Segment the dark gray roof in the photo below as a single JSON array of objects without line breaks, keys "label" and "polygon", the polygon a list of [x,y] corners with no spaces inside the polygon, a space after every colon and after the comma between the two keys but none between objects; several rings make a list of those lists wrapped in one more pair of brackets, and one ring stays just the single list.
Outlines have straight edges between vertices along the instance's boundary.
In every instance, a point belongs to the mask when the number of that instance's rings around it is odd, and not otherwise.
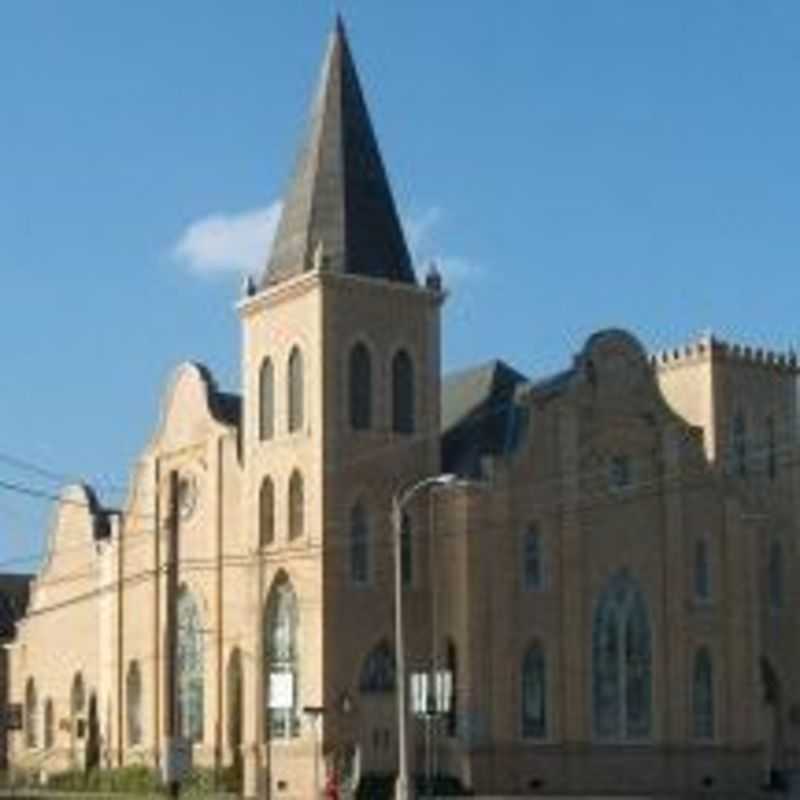
[{"label": "dark gray roof", "polygon": [[29,589],[32,576],[20,574],[0,574],[0,640],[10,639],[14,636],[16,622],[23,616],[26,609],[29,597]]},{"label": "dark gray roof", "polygon": [[311,113],[308,136],[298,156],[293,178],[284,197],[284,205],[275,240],[262,281],[262,286],[270,285],[312,269],[317,248],[321,242],[326,270],[410,283],[416,282],[408,251],[386,174],[341,20],[337,19],[335,29],[331,35]]},{"label": "dark gray roof", "polygon": [[524,423],[523,409],[514,401],[517,388],[528,382],[524,376],[502,361],[494,360],[487,363],[447,376],[443,382],[441,415],[442,431],[442,462],[445,471],[476,477],[480,475],[480,462],[483,456],[501,454],[512,449],[519,437],[520,428]]}]

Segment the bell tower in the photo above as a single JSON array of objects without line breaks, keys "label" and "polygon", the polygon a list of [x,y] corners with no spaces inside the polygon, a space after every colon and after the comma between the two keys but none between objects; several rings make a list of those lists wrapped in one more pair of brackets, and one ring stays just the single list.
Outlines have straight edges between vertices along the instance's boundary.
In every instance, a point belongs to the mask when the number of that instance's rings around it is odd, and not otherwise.
[{"label": "bell tower", "polygon": [[[274,245],[259,285],[240,305],[243,328],[243,511],[251,550],[257,554],[250,596],[259,630],[252,634],[257,660],[251,733],[262,759],[260,772],[283,797],[313,796],[313,739],[309,721],[301,718],[304,706],[325,709],[315,731],[326,752],[354,748],[368,736],[376,717],[364,713],[359,698],[361,668],[376,645],[393,636],[391,498],[403,485],[439,472],[440,310],[444,295],[437,275],[421,286],[417,281],[343,25],[339,18],[330,36],[307,130],[286,195]],[[272,604],[276,586],[289,587],[294,597],[296,640],[283,654],[271,644]],[[408,538],[406,570],[410,593],[421,586],[423,533]],[[282,685],[289,696],[287,713],[267,710]],[[394,769],[394,746],[387,744],[388,769]],[[394,731],[392,703],[383,728]]]}]

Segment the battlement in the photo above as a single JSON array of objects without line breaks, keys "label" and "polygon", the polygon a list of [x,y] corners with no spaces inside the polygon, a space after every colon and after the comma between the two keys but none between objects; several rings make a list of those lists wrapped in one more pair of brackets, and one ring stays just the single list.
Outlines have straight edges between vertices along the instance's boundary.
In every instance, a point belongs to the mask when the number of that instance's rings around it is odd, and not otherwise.
[{"label": "battlement", "polygon": [[652,366],[659,371],[690,364],[694,364],[711,359],[738,363],[744,365],[761,366],[783,374],[797,372],[797,355],[792,349],[785,353],[758,347],[727,342],[712,335],[706,334],[687,344],[650,354],[649,359]]}]

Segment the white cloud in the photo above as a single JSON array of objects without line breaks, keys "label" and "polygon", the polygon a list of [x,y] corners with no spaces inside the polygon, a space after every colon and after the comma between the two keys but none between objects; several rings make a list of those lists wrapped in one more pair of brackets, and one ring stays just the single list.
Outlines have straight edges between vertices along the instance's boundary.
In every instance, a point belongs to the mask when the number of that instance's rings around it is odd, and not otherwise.
[{"label": "white cloud", "polygon": [[424,279],[429,263],[434,261],[443,277],[446,286],[480,277],[483,269],[468,258],[443,252],[436,242],[436,231],[445,216],[439,206],[430,207],[404,215],[402,222],[411,256],[420,278]]},{"label": "white cloud", "polygon": [[172,249],[172,257],[184,264],[190,272],[201,275],[212,275],[225,273],[246,274],[256,274],[263,269],[275,235],[282,205],[279,200],[269,205],[237,213],[220,213],[209,215],[188,225]]}]

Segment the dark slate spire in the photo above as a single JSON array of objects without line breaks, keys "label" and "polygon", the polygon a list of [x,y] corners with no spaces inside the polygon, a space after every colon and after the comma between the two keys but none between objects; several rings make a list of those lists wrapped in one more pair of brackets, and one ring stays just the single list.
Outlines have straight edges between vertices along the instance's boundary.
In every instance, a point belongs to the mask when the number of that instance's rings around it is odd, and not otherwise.
[{"label": "dark slate spire", "polygon": [[388,181],[352,58],[341,18],[337,18],[335,29],[331,34],[311,115],[307,138],[299,154],[293,178],[284,197],[284,206],[273,247],[262,281],[264,287],[315,268],[415,284],[415,277]]}]

